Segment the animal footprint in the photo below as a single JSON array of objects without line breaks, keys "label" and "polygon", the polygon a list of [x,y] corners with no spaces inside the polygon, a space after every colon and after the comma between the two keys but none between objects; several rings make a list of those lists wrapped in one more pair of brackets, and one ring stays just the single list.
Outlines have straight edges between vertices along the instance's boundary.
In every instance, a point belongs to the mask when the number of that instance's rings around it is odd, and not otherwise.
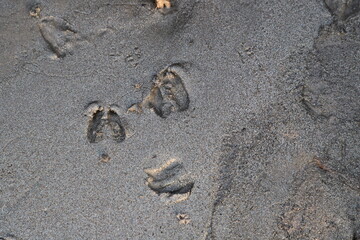
[{"label": "animal footprint", "polygon": [[325,3],[328,8],[331,12],[333,14],[338,18],[341,20],[345,20],[350,17],[356,14],[360,11],[360,1],[358,0],[324,0]]},{"label": "animal footprint", "polygon": [[126,136],[125,128],[124,128],[121,120],[118,113],[117,107],[113,105],[109,107],[105,107],[101,106],[98,102],[94,102],[87,107],[86,115],[89,117],[89,120],[87,132],[87,137],[90,143],[94,143],[98,142],[102,140],[106,137],[110,138],[117,142],[121,142],[125,140]]},{"label": "animal footprint", "polygon": [[181,198],[176,201],[177,202],[185,200],[190,196],[194,183],[190,178],[185,172],[183,165],[175,159],[171,159],[161,167],[156,169],[145,169],[144,171],[148,176],[147,180],[147,184],[149,188],[158,194],[162,194],[164,193],[171,197],[174,195],[180,195]]},{"label": "animal footprint", "polygon": [[39,24],[40,31],[44,39],[48,44],[52,51],[59,57],[65,57],[69,53],[71,53],[74,44],[78,37],[76,32],[70,25],[70,24],[63,19],[56,17],[51,16],[47,16],[42,18]]},{"label": "animal footprint", "polygon": [[155,113],[161,117],[165,118],[169,116],[172,112],[179,112],[188,109],[190,101],[189,97],[184,84],[182,80],[178,74],[170,67],[169,67],[162,71],[156,76],[154,84],[148,96],[144,100],[140,105],[154,110]]}]

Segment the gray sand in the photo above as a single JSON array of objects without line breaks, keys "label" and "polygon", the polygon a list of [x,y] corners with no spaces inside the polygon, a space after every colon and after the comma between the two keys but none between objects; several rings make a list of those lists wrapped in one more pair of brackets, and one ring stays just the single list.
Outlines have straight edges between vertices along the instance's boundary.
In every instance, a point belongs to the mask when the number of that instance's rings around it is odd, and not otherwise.
[{"label": "gray sand", "polygon": [[[0,131],[0,239],[167,239],[360,239],[360,26],[359,1],[353,0],[351,9],[342,9],[341,0],[275,1],[222,1],[176,0],[171,9],[156,10],[151,0],[52,0],[26,1],[0,0],[0,94],[1,98]],[[174,70],[182,83],[170,88],[156,75],[165,70]],[[142,102],[149,94],[155,92],[154,87],[160,89],[151,102]],[[115,138],[112,131],[120,131],[123,127],[126,138]],[[128,111],[131,106],[142,106],[139,113]],[[88,105],[95,101],[100,108],[89,109]],[[186,99],[185,89],[190,102],[187,106]],[[174,158],[176,163],[165,164]],[[158,111],[166,112],[161,118]]]}]

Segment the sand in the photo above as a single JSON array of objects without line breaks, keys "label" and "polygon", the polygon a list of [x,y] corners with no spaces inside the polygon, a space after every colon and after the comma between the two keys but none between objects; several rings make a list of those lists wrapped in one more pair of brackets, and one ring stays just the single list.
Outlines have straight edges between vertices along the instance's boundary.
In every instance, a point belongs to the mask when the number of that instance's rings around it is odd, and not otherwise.
[{"label": "sand", "polygon": [[360,239],[360,30],[359,0],[265,1],[171,0],[171,8],[156,9],[155,2],[148,0],[122,0],[118,1],[90,0],[23,1],[1,0],[0,5],[0,124],[0,238],[7,239],[240,239]]}]

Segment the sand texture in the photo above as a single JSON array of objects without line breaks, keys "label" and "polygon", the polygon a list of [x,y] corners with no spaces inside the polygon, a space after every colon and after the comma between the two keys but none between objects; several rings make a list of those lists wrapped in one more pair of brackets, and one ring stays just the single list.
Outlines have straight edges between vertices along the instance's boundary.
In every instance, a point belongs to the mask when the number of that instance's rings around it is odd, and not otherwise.
[{"label": "sand texture", "polygon": [[301,1],[279,0],[260,1],[240,0],[117,0],[50,0],[28,1],[0,0],[0,240],[47,240],[51,239],[188,240],[283,240],[306,239],[329,240],[360,240],[360,0],[313,0]]}]

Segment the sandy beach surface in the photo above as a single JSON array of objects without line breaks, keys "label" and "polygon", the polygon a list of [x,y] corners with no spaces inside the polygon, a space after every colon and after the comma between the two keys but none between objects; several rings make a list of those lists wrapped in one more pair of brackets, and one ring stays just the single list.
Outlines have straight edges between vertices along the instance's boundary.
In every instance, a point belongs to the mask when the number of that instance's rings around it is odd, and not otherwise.
[{"label": "sandy beach surface", "polygon": [[252,239],[271,240],[285,239],[360,240],[360,0],[265,0],[261,1],[239,0],[171,0],[171,8],[156,9],[154,0],[48,0],[30,1],[0,0],[0,239],[7,240],[71,239],[168,240]]}]

